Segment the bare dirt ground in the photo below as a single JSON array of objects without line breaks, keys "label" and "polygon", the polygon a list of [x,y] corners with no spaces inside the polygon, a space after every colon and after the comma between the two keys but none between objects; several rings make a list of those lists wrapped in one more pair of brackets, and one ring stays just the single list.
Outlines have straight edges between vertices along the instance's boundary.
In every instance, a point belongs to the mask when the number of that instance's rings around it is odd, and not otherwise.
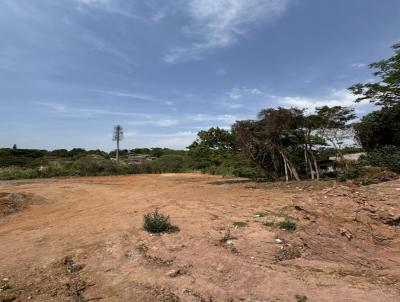
[{"label": "bare dirt ground", "polygon": [[[286,184],[263,184],[195,174],[78,178],[0,183],[0,301],[116,301],[250,301],[400,301],[400,180],[363,187],[350,187],[328,182],[306,182]],[[179,226],[180,232],[153,236],[142,229],[143,215],[156,208],[169,215],[173,223]],[[272,224],[288,217],[297,222],[296,231],[281,230]],[[233,227],[234,222],[244,222],[242,227]]]}]

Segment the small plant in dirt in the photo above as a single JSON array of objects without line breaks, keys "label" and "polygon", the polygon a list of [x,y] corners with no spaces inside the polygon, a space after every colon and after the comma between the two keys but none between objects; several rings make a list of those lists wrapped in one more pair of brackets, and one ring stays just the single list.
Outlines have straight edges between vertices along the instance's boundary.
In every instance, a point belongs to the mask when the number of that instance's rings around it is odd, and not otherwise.
[{"label": "small plant in dirt", "polygon": [[173,232],[179,230],[177,226],[173,226],[170,222],[170,217],[161,213],[160,213],[157,208],[155,211],[148,213],[144,215],[144,222],[143,226],[145,230],[151,233]]},{"label": "small plant in dirt", "polygon": [[245,227],[249,225],[248,224],[247,222],[239,221],[235,221],[234,223],[233,221],[233,226],[237,228],[241,227]]},{"label": "small plant in dirt", "polygon": [[0,302],[11,302],[16,300],[16,297],[14,295],[10,294],[5,294],[4,296],[0,296]]},{"label": "small plant in dirt", "polygon": [[230,231],[230,229],[228,229],[225,233],[224,235],[220,240],[221,243],[228,243],[226,242],[231,241],[237,239],[237,237],[233,236]]},{"label": "small plant in dirt", "polygon": [[285,219],[284,221],[278,223],[277,225],[280,229],[285,230],[292,231],[296,230],[297,226],[296,222],[293,221],[289,219]]},{"label": "small plant in dirt", "polygon": [[303,295],[296,295],[295,298],[296,298],[296,302],[304,302],[308,301],[308,300],[307,296]]}]

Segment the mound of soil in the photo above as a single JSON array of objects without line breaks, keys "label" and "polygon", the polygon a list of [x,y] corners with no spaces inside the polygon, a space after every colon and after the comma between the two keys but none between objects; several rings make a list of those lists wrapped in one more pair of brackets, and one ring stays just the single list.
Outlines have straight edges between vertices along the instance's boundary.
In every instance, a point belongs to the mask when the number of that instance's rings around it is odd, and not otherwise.
[{"label": "mound of soil", "polygon": [[14,193],[0,192],[0,217],[3,217],[23,210],[34,203],[35,199],[33,195],[32,194]]}]

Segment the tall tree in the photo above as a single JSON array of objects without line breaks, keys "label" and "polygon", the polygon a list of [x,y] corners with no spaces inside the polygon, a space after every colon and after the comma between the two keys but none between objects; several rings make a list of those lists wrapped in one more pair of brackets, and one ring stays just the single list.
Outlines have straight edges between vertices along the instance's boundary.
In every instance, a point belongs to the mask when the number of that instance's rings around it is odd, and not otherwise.
[{"label": "tall tree", "polygon": [[360,143],[362,147],[369,151],[378,148],[390,145],[395,146],[400,146],[400,104],[398,105],[394,105],[390,107],[384,107],[379,110],[371,112],[363,117],[359,122],[354,125],[356,139]]},{"label": "tall tree", "polygon": [[316,108],[316,120],[318,124],[318,134],[333,146],[336,151],[338,157],[344,157],[341,151],[341,147],[345,140],[353,138],[353,130],[352,126],[349,122],[356,118],[353,108],[349,107],[337,106],[330,107],[326,106]]},{"label": "tall tree", "polygon": [[232,134],[228,131],[224,129],[218,127],[212,128],[198,132],[196,140],[188,147],[189,151],[189,156],[194,160],[196,164],[196,168],[201,169],[210,166],[218,166],[225,160],[233,153],[233,145],[234,139]]},{"label": "tall tree", "polygon": [[118,125],[117,124],[114,128],[113,141],[116,141],[117,145],[116,152],[116,161],[119,162],[119,157],[120,145],[120,141],[124,140],[123,139],[123,130],[122,126]]},{"label": "tall tree", "polygon": [[374,83],[369,83],[363,84],[359,83],[350,87],[349,90],[358,97],[357,102],[364,100],[368,100],[372,103],[381,107],[380,109],[370,113],[365,116],[357,123],[354,126],[356,138],[365,149],[371,150],[389,145],[396,146],[400,146],[400,42],[392,46],[395,53],[392,57],[369,65],[370,68],[375,70],[374,75],[378,77],[378,81]]},{"label": "tall tree", "polygon": [[368,100],[372,103],[386,107],[389,107],[400,104],[400,43],[391,46],[395,53],[393,56],[385,60],[373,63],[368,66],[372,69],[375,69],[374,75],[380,79],[375,83],[368,83],[364,84],[360,83],[354,85],[349,88],[350,91],[358,97],[356,101],[357,102],[364,100]]}]

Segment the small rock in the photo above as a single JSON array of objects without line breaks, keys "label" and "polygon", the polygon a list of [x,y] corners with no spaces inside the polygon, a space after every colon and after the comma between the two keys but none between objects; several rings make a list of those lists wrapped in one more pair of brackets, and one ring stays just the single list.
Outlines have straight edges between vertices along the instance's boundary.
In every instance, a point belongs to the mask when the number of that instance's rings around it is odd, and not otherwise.
[{"label": "small rock", "polygon": [[275,240],[276,243],[281,244],[283,241],[281,239],[277,238]]},{"label": "small rock", "polygon": [[180,275],[181,273],[180,269],[174,269],[176,270],[172,270],[167,273],[167,277],[168,276],[172,278],[174,278]]},{"label": "small rock", "polygon": [[228,240],[227,239],[226,244],[231,245],[233,245],[233,240]]}]

